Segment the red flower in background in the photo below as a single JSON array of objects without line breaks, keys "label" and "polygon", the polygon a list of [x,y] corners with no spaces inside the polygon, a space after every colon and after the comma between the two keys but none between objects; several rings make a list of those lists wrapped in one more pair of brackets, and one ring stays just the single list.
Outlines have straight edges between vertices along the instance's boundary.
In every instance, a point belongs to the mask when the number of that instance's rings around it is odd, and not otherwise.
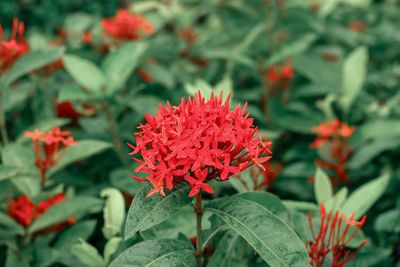
[{"label": "red flower in background", "polygon": [[197,194],[202,190],[211,193],[213,189],[205,183],[212,179],[220,181],[228,180],[230,176],[238,173],[255,164],[265,171],[265,164],[270,158],[271,153],[270,148],[271,143],[262,141],[258,130],[253,123],[253,119],[246,112],[246,104],[243,109],[239,105],[231,110],[229,103],[229,96],[223,104],[222,94],[218,97],[212,95],[207,102],[198,91],[193,99],[183,99],[178,106],[171,106],[168,102],[166,107],[161,105],[155,116],[145,115],[146,123],[139,126],[139,131],[136,135],[136,146],[129,144],[133,151],[130,155],[140,154],[142,159],[133,158],[140,164],[135,170],[135,172],[149,173],[146,179],[133,176],[136,180],[150,182],[155,188],[148,193],[148,196],[158,192],[165,196],[164,188],[171,190],[174,186],[187,182],[191,188],[190,196]]},{"label": "red flower in background", "polygon": [[[312,241],[307,241],[306,246],[308,250],[310,259],[310,265],[316,267],[326,266],[323,264],[330,253],[332,256],[332,260],[331,267],[341,267],[355,258],[356,254],[367,242],[366,240],[360,242],[360,243],[356,249],[347,248],[366,221],[366,216],[363,216],[360,221],[356,221],[354,212],[349,218],[344,215],[339,213],[339,211],[327,213],[324,205],[320,205],[321,220],[319,230],[317,234],[314,232],[311,213],[309,213],[309,223],[310,229],[313,239]],[[350,231],[351,227],[356,227],[352,232]]]},{"label": "red flower in background", "polygon": [[293,67],[291,63],[284,63],[286,64],[272,66],[263,71],[264,79],[268,82],[269,86],[269,92],[272,93],[276,93],[278,89],[281,89],[287,91],[290,87],[290,83],[293,78],[295,74]]},{"label": "red flower in background", "polygon": [[349,23],[348,28],[350,31],[357,32],[364,32],[366,30],[366,26],[364,22],[359,20],[356,20]]},{"label": "red flower in background", "polygon": [[23,55],[28,52],[29,48],[28,42],[24,39],[24,35],[25,27],[23,22],[19,22],[17,18],[14,18],[12,28],[12,33],[9,39],[4,39],[3,34],[3,30],[0,24],[0,74],[2,74],[9,70],[15,61]]},{"label": "red flower in background", "polygon": [[[77,144],[72,136],[71,136],[69,131],[62,131],[60,128],[56,127],[51,130],[47,132],[42,132],[37,129],[36,128],[33,132],[25,131],[24,136],[32,139],[34,143],[35,164],[39,170],[41,175],[41,185],[43,186],[46,180],[46,172],[60,161],[65,152],[67,147]],[[40,148],[40,144],[42,145]]]},{"label": "red flower in background", "polygon": [[313,130],[317,135],[317,137],[310,146],[313,148],[319,148],[325,145],[329,145],[330,155],[333,160],[329,162],[321,160],[317,160],[316,163],[320,166],[324,168],[331,169],[335,174],[334,183],[342,182],[343,183],[348,182],[348,176],[345,166],[352,152],[348,139],[351,137],[355,130],[355,128],[351,127],[347,124],[337,119],[324,123],[322,123],[317,127],[313,128]]},{"label": "red flower in background", "polygon": [[8,206],[8,212],[9,216],[13,218],[20,224],[26,227],[26,226],[30,225],[34,218],[35,214],[35,207],[32,201],[25,195],[21,195],[21,196],[15,199],[9,201]]},{"label": "red flower in background", "polygon": [[154,33],[154,28],[142,15],[134,14],[130,13],[128,9],[120,9],[114,17],[103,19],[102,24],[103,29],[105,34],[111,37],[117,41],[139,40],[140,39],[147,35],[150,35]]},{"label": "red flower in background", "polygon": [[64,101],[62,102],[58,102],[56,106],[56,113],[58,118],[66,118],[71,119],[72,123],[76,123],[77,122],[79,118],[96,114],[96,108],[89,104],[81,104],[78,109],[78,111],[71,102],[72,101]]},{"label": "red flower in background", "polygon": [[[29,226],[30,224],[42,214],[46,212],[50,208],[55,205],[65,200],[65,196],[62,192],[58,194],[45,200],[40,201],[36,206],[28,196],[22,195],[15,199],[9,201],[8,206],[8,212],[9,216],[13,218],[20,224],[25,227]],[[75,223],[75,218],[70,217],[64,222],[49,227],[40,231],[42,233],[46,233],[51,232],[58,231],[67,226],[71,224]]]}]

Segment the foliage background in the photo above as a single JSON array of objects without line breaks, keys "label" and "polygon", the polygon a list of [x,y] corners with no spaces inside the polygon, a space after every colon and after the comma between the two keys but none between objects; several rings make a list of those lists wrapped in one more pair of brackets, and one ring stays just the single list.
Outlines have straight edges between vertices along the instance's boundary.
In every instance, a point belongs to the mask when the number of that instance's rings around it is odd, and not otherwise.
[{"label": "foliage background", "polygon": [[[382,195],[367,213],[368,218],[363,231],[369,243],[349,266],[399,266],[400,250],[400,172],[398,166],[400,138],[400,95],[399,91],[400,67],[398,60],[400,55],[399,4],[395,1],[338,0],[322,1],[313,0],[269,1],[251,0],[219,1],[215,0],[137,1],[133,4],[128,1],[7,0],[0,3],[0,23],[6,31],[10,31],[12,17],[17,17],[24,21],[32,51],[48,47],[50,42],[60,39],[60,28],[67,33],[63,41],[64,68],[48,77],[29,74],[2,89],[7,129],[11,144],[2,147],[2,164],[28,169],[34,166],[30,142],[21,136],[24,130],[38,128],[45,130],[57,125],[69,129],[78,141],[87,140],[67,153],[63,162],[52,170],[46,191],[39,188],[37,175],[6,174],[0,174],[0,215],[5,217],[8,200],[23,193],[39,199],[50,192],[65,191],[78,203],[86,202],[87,207],[72,212],[78,220],[77,224],[56,234],[44,235],[31,240],[25,247],[0,216],[0,266],[85,266],[80,250],[94,257],[86,266],[98,266],[97,259],[113,258],[137,240],[124,241],[108,256],[101,253],[110,237],[104,234],[104,223],[109,223],[103,214],[113,194],[117,204],[119,195],[112,188],[123,193],[127,208],[135,194],[142,185],[130,179],[135,164],[129,160],[127,142],[134,142],[133,134],[146,112],[154,114],[159,102],[178,103],[181,97],[192,93],[198,88],[205,94],[214,88],[233,94],[232,103],[249,102],[248,109],[261,130],[273,143],[273,159],[271,163],[275,168],[276,180],[266,189],[282,199],[315,203],[314,183],[309,180],[315,173],[315,159],[330,157],[324,149],[311,149],[310,145],[316,137],[311,128],[336,117],[357,129],[349,141],[354,153],[346,164],[350,182],[333,186],[335,193],[345,185],[351,193],[384,173],[391,178],[383,188],[372,188],[371,193],[360,196],[356,203],[369,202],[375,192],[382,191]],[[101,18],[113,16],[120,7],[127,7],[146,16],[155,28],[155,34],[136,42],[123,44],[124,49],[103,52],[98,49],[103,41],[100,24]],[[189,237],[194,235],[194,221],[187,222],[192,210],[184,210],[176,220],[165,222],[153,230],[158,237],[178,237],[179,231]],[[272,93],[264,70],[280,64],[291,64],[295,74],[287,89]],[[84,111],[83,105],[89,104],[94,111],[76,121],[57,117],[56,105],[69,100],[76,109]],[[213,185],[217,193],[207,198],[233,194],[245,190],[233,181]],[[233,264],[264,265],[260,261],[232,251]],[[89,62],[90,67],[66,60],[71,54]],[[181,29],[191,29],[197,38],[191,44]],[[86,32],[92,32],[91,44],[83,44],[80,37]],[[10,260],[15,250],[22,251],[23,259]],[[61,220],[65,214],[59,209],[53,215]],[[111,209],[124,215],[125,209],[115,206]],[[239,238],[238,248],[246,246]],[[150,81],[143,75],[143,71],[152,77]]]}]

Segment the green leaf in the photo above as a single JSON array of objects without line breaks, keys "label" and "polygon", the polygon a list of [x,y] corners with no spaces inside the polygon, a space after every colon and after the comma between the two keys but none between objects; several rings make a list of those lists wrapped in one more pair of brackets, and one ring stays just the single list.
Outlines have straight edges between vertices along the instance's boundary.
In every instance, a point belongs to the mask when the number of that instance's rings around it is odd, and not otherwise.
[{"label": "green leaf", "polygon": [[107,188],[102,190],[101,196],[106,198],[105,206],[103,210],[104,226],[102,230],[105,237],[109,239],[115,236],[121,232],[121,228],[123,224],[125,216],[125,201],[123,196],[119,190],[112,188]]},{"label": "green leaf", "polygon": [[288,211],[280,199],[275,195],[271,193],[267,192],[244,192],[246,193],[242,193],[234,195],[233,197],[238,197],[255,202],[259,204],[264,207],[284,221],[286,222],[289,220],[288,215]]},{"label": "green leaf", "polygon": [[16,255],[12,249],[10,247],[7,251],[7,255],[5,263],[5,267],[30,267],[29,260],[28,258],[22,255]]},{"label": "green leaf", "polygon": [[110,263],[111,260],[113,255],[117,250],[120,244],[123,240],[122,238],[118,237],[112,237],[106,244],[104,248],[104,259],[106,264]]},{"label": "green leaf", "polygon": [[49,174],[50,176],[69,165],[73,163],[87,158],[102,152],[103,151],[112,147],[110,143],[102,141],[94,140],[78,140],[76,145],[67,148],[65,154],[59,162],[50,170]]},{"label": "green leaf", "polygon": [[121,88],[132,74],[134,70],[137,66],[142,56],[147,49],[147,44],[140,42],[127,42],[122,45],[117,49],[108,54],[103,63],[102,68],[107,77],[108,89],[108,93],[111,94],[116,90]]},{"label": "green leaf", "polygon": [[32,223],[28,229],[29,233],[33,233],[37,231],[56,224],[61,223],[65,221],[69,218],[78,216],[84,213],[88,213],[91,209],[95,207],[103,204],[103,202],[99,199],[87,196],[79,196],[70,198],[53,206],[40,216]]},{"label": "green leaf", "polygon": [[391,137],[383,139],[377,139],[370,142],[362,145],[359,149],[357,149],[355,153],[351,158],[347,166],[351,169],[359,169],[380,154],[385,151],[392,150],[397,150],[400,145],[400,139],[397,137],[389,138]]},{"label": "green leaf", "polygon": [[32,150],[28,147],[16,143],[12,143],[4,147],[1,154],[3,164],[7,166],[14,166],[15,168],[19,168],[20,174],[15,176],[10,180],[22,193],[32,197],[39,193],[40,189],[39,178],[37,174],[33,172],[34,168],[33,164],[34,162],[34,158]]},{"label": "green leaf", "polygon": [[64,251],[62,250],[68,251],[70,247],[81,239],[85,239],[84,240],[88,239],[95,229],[96,225],[96,221],[94,220],[89,220],[81,222],[75,224],[64,231],[60,234],[54,246],[56,248],[62,251]]},{"label": "green leaf", "polygon": [[352,212],[355,212],[355,219],[358,219],[364,215],[369,209],[381,196],[384,192],[390,180],[390,176],[387,172],[379,177],[369,182],[358,188],[348,197],[347,201],[343,204],[342,212],[350,216]]},{"label": "green leaf", "polygon": [[351,107],[351,106],[358,95],[362,89],[366,77],[367,71],[368,55],[368,51],[366,47],[359,47],[348,56],[344,62],[342,71],[343,79],[342,89],[343,91],[342,96],[340,100],[342,107],[347,113]]},{"label": "green leaf", "polygon": [[280,47],[269,59],[267,63],[268,66],[270,66],[278,63],[286,59],[295,55],[299,54],[307,49],[317,38],[318,37],[314,34],[309,34],[305,35],[301,38],[289,44],[281,46]]},{"label": "green leaf", "polygon": [[151,189],[153,185],[149,184],[141,189],[136,195],[128,212],[125,229],[125,239],[133,237],[136,232],[146,230],[166,220],[180,211],[184,207],[191,203],[192,199],[188,197],[189,187],[179,187],[167,193],[165,197],[157,194],[147,198],[145,196]]},{"label": "green leaf", "polygon": [[168,239],[163,239],[159,240],[150,240],[141,242],[131,247],[119,255],[108,267],[162,267],[195,266],[195,261],[193,248],[191,244],[185,241]]},{"label": "green leaf", "polygon": [[343,187],[331,198],[325,203],[326,210],[329,212],[330,211],[335,211],[340,210],[340,209],[345,202],[347,198],[348,194],[348,189],[345,187]]},{"label": "green leaf", "polygon": [[26,169],[19,167],[14,166],[0,165],[0,181],[23,175],[34,175],[34,174],[31,169]]},{"label": "green leaf", "polygon": [[243,240],[240,235],[231,230],[225,233],[221,239],[216,245],[216,248],[208,262],[207,267],[226,267],[239,266],[243,266],[241,255],[243,254],[243,249],[245,245]]},{"label": "green leaf", "polygon": [[81,239],[79,243],[72,246],[71,251],[72,254],[77,258],[86,266],[91,267],[101,267],[106,266],[106,265],[102,257],[98,252],[97,249],[90,244],[85,241]]},{"label": "green leaf", "polygon": [[379,215],[375,221],[375,230],[379,232],[395,233],[399,233],[400,231],[400,223],[399,225],[400,217],[400,209],[394,209],[383,213]]},{"label": "green leaf", "polygon": [[315,177],[314,189],[317,201],[319,204],[324,203],[325,203],[331,199],[333,195],[333,191],[331,183],[329,178],[327,175],[321,168],[317,167]]},{"label": "green leaf", "polygon": [[203,208],[213,213],[218,216],[249,243],[270,266],[308,266],[308,254],[304,244],[290,227],[282,220],[267,209],[259,204],[240,197],[224,197],[210,202]]},{"label": "green leaf", "polygon": [[103,89],[105,92],[106,80],[104,73],[99,69],[96,65],[91,62],[87,60],[74,55],[65,55],[63,58],[64,66],[67,71],[74,79],[79,85],[95,93],[100,93]]},{"label": "green leaf", "polygon": [[22,76],[27,74],[48,64],[52,63],[58,59],[61,58],[65,51],[64,47],[49,47],[39,50],[35,50],[20,58],[4,76],[2,77],[1,82],[6,86],[8,86]]}]

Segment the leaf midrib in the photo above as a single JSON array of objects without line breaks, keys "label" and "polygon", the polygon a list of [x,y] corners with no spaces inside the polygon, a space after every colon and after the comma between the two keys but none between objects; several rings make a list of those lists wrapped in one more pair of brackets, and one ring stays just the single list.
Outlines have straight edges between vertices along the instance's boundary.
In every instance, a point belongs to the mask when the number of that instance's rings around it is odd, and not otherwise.
[{"label": "leaf midrib", "polygon": [[[132,237],[135,233],[139,231],[139,229],[142,225],[144,221],[148,218],[153,211],[168,199],[169,199],[169,197],[174,195],[182,190],[186,190],[188,188],[184,187],[180,189],[179,189],[168,195],[161,201],[157,203],[158,204],[154,206],[143,218],[138,224],[135,228],[133,228],[127,236],[126,239]],[[143,189],[148,188],[146,187],[142,189],[145,190]]]},{"label": "leaf midrib", "polygon": [[[188,249],[184,249],[186,250],[176,251],[172,251],[161,256],[153,260],[144,266],[144,267],[148,267],[164,258],[177,253],[182,252],[188,252],[193,253],[193,251]],[[186,264],[185,265],[186,267]]]}]

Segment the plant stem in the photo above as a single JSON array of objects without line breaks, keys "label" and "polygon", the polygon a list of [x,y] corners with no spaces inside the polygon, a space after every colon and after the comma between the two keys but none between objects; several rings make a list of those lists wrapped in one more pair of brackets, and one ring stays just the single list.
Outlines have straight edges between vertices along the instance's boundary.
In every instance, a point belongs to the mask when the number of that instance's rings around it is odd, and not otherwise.
[{"label": "plant stem", "polygon": [[103,103],[103,109],[110,128],[112,138],[114,145],[115,150],[120,160],[125,166],[129,164],[128,163],[123,151],[123,148],[120,136],[118,129],[117,124],[114,118],[110,107],[107,103]]},{"label": "plant stem", "polygon": [[196,258],[196,265],[197,267],[201,267],[203,250],[202,249],[201,243],[202,219],[203,212],[202,208],[202,204],[201,200],[202,200],[201,192],[199,192],[196,196],[196,201],[194,209],[196,216],[196,250],[195,254]]},{"label": "plant stem", "polygon": [[3,99],[2,97],[4,88],[3,88],[0,83],[0,125],[1,139],[4,146],[8,144],[8,137],[6,129],[6,123],[3,104]]}]

